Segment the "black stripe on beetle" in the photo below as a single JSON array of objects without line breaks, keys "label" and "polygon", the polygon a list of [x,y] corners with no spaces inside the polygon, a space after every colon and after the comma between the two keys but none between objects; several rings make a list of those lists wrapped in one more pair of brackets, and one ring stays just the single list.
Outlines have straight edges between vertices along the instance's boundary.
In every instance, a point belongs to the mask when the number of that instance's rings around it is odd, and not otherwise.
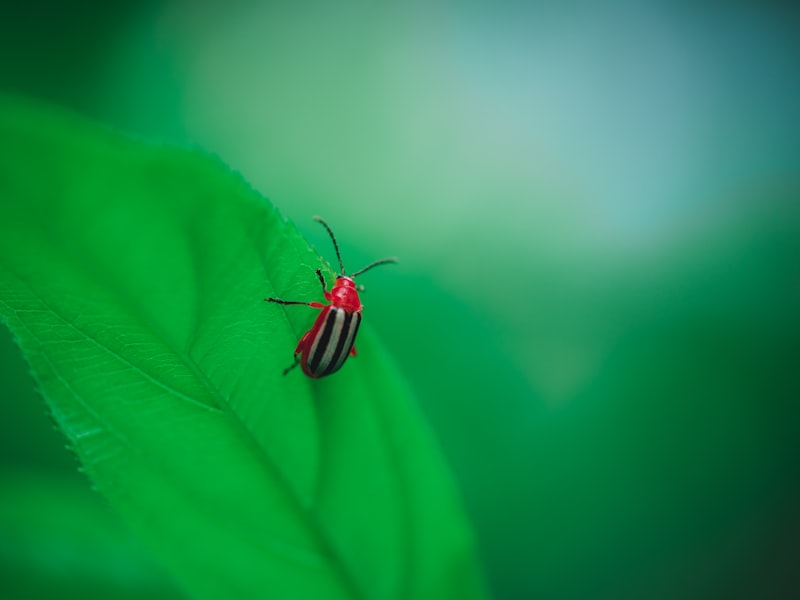
[{"label": "black stripe on beetle", "polygon": [[347,329],[351,316],[342,309],[331,306],[327,312],[327,316],[309,351],[307,362],[309,370],[319,376],[329,373],[333,363],[333,356],[339,344],[344,342],[348,333]]},{"label": "black stripe on beetle", "polygon": [[337,276],[334,286],[328,291],[320,269],[316,269],[316,274],[322,286],[323,296],[330,304],[323,304],[319,302],[286,301],[278,298],[270,297],[266,301],[286,305],[304,305],[322,310],[309,331],[302,336],[294,352],[294,363],[284,371],[284,375],[300,364],[304,373],[311,378],[320,378],[334,373],[342,367],[348,356],[355,355],[355,338],[362,319],[362,305],[358,294],[359,288],[354,281],[355,277],[376,266],[397,262],[396,257],[385,258],[374,262],[347,277],[345,273],[336,238],[327,223],[319,217],[313,218],[324,226],[332,240],[336,252],[341,274]]},{"label": "black stripe on beetle", "polygon": [[362,314],[359,312],[349,314],[343,328],[343,333],[339,339],[334,353],[331,359],[331,365],[326,374],[330,374],[340,369],[349,355],[353,348],[356,334],[361,321]]},{"label": "black stripe on beetle", "polygon": [[329,375],[341,368],[352,349],[357,331],[361,318],[361,312],[350,312],[334,307],[329,307],[326,317],[308,352],[307,365],[307,370],[317,377]]}]

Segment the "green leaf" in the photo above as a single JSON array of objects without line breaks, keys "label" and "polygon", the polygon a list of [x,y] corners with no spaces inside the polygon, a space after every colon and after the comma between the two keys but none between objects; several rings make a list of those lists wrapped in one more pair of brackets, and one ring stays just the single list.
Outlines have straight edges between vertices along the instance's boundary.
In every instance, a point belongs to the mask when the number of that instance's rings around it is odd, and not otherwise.
[{"label": "green leaf", "polygon": [[0,470],[0,577],[4,598],[47,599],[74,599],[157,600],[176,599],[177,591],[125,531],[118,518],[105,508],[100,497],[92,493],[79,479],[36,470]]},{"label": "green leaf", "polygon": [[367,326],[359,336],[359,355],[333,377],[313,382],[298,370],[282,377],[298,338],[310,325],[317,312],[301,306],[280,307],[262,301],[270,294],[292,299],[319,299],[320,291],[313,270],[323,264],[295,229],[237,175],[205,153],[142,143],[40,105],[0,99],[0,312],[15,336],[54,417],[92,481],[194,598],[482,598],[485,594],[472,537],[449,474],[402,378]]}]

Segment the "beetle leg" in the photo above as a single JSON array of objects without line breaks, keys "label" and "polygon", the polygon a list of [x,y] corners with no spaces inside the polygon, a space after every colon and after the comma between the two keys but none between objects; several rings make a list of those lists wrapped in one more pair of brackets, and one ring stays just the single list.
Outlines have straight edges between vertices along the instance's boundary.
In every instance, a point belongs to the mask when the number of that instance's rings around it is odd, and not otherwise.
[{"label": "beetle leg", "polygon": [[294,363],[282,371],[284,376],[296,367],[300,362],[299,357],[301,353],[305,351],[305,347],[308,340],[310,336],[311,331],[310,330],[303,335],[298,343],[294,353]]},{"label": "beetle leg", "polygon": [[321,272],[321,269],[318,269],[315,271],[320,281],[322,289],[323,295],[327,301],[332,301],[332,295],[326,288],[326,283],[324,278]]},{"label": "beetle leg", "polygon": [[293,364],[283,370],[283,375],[285,376],[286,375],[296,367],[299,363],[300,362],[297,355],[295,355]]},{"label": "beetle leg", "polygon": [[270,297],[263,300],[284,305],[306,305],[311,307],[320,309],[325,307],[325,305],[321,303],[317,302],[287,301],[278,298]]},{"label": "beetle leg", "polygon": [[294,352],[295,360],[297,360],[297,358],[301,353],[305,351],[305,347],[310,336],[312,330],[309,330],[302,336],[298,343]]},{"label": "beetle leg", "polygon": [[328,296],[328,293],[326,289],[326,283],[324,277],[321,272],[321,269],[316,269],[316,274],[321,284],[323,295],[327,300]]}]

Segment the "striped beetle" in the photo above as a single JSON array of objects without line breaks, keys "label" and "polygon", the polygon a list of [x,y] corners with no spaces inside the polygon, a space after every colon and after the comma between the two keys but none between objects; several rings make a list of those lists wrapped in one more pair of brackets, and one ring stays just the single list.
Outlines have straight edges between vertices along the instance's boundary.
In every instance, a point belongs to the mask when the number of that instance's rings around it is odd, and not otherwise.
[{"label": "striped beetle", "polygon": [[363,290],[363,286],[356,286],[353,278],[376,266],[398,261],[394,256],[376,261],[348,276],[346,275],[336,239],[329,225],[320,217],[312,218],[324,226],[332,240],[339,264],[341,275],[337,275],[335,283],[329,292],[326,288],[326,283],[320,269],[315,270],[321,284],[324,298],[331,303],[327,305],[317,302],[288,301],[272,297],[266,298],[265,301],[286,305],[303,305],[322,310],[310,330],[303,335],[294,352],[294,363],[283,371],[284,376],[300,364],[303,371],[308,377],[319,378],[332,374],[340,369],[349,355],[356,356],[355,339],[362,317],[362,306],[358,293]]}]

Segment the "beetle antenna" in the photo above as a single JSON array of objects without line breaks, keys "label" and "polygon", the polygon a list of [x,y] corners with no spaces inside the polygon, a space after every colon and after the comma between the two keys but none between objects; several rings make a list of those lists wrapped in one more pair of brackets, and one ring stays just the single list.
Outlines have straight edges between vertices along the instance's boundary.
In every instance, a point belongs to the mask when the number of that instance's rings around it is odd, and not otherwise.
[{"label": "beetle antenna", "polygon": [[397,263],[398,259],[395,257],[388,257],[376,261],[370,264],[356,272],[350,275],[349,277],[353,278],[374,267],[385,264],[393,263]]},{"label": "beetle antenna", "polygon": [[341,257],[337,241],[330,227],[322,218],[318,216],[314,216],[313,220],[318,222],[322,224],[325,228],[330,236],[334,246],[342,275],[345,275],[345,271]]}]

